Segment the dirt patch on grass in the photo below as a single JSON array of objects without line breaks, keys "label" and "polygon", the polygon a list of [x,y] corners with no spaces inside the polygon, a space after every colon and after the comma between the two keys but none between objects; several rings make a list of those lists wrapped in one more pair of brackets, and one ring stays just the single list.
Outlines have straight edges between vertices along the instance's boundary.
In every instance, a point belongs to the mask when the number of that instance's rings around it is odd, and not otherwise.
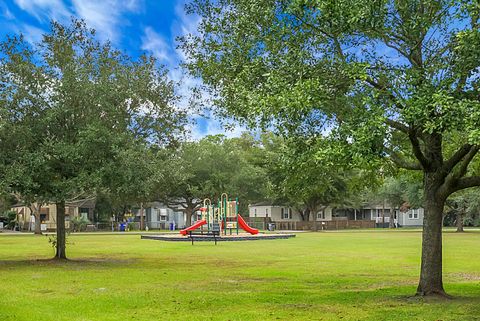
[{"label": "dirt patch on grass", "polygon": [[292,309],[310,309],[315,305],[311,304],[285,304],[281,306],[288,309],[294,308]]},{"label": "dirt patch on grass", "polygon": [[448,276],[449,277],[456,279],[460,279],[468,281],[480,281],[480,276],[479,274],[465,273],[449,273]]}]

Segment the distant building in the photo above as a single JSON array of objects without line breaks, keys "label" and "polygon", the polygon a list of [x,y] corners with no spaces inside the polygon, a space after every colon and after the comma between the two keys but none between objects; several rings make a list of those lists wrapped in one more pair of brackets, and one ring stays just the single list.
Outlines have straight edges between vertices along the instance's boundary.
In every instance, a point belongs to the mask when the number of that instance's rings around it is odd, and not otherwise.
[{"label": "distant building", "polygon": [[[31,210],[26,204],[17,204],[12,207],[11,210],[17,213],[17,223],[21,230],[35,230],[35,224],[40,223],[44,230],[56,230],[56,221],[57,209],[55,204],[46,204],[41,207],[40,214],[40,222],[36,222]],[[70,227],[70,220],[75,217],[82,217],[93,223],[94,217],[95,200],[88,199],[90,200],[82,200],[71,202],[67,202],[65,205],[65,226],[68,230]]]},{"label": "distant building", "polygon": [[249,218],[266,218],[272,221],[300,221],[301,219],[300,213],[294,209],[290,207],[282,205],[274,205],[268,202],[263,202],[249,205]]},{"label": "distant building", "polygon": [[[144,208],[143,212],[145,222],[145,226],[151,229],[169,229],[170,223],[174,223],[176,229],[185,227],[186,219],[186,214],[181,210],[175,210],[166,206],[160,202],[150,202],[144,204]],[[134,208],[133,212],[135,216],[135,222],[140,222],[140,217],[141,213],[140,208]]]},{"label": "distant building", "polygon": [[[388,225],[390,221],[390,213],[394,211],[393,217],[397,220],[398,226],[422,226],[424,213],[423,208],[413,209],[408,209],[404,213],[397,209],[393,210],[390,206],[375,204],[366,204],[359,209],[347,208],[338,208],[329,206],[325,206],[314,214],[310,214],[310,221],[318,221],[322,222],[335,221],[342,221],[346,220],[353,221],[374,221],[379,226]],[[301,222],[302,218],[299,212],[293,208],[285,205],[272,204],[271,202],[262,202],[249,205],[249,218],[263,218],[273,222]]]}]

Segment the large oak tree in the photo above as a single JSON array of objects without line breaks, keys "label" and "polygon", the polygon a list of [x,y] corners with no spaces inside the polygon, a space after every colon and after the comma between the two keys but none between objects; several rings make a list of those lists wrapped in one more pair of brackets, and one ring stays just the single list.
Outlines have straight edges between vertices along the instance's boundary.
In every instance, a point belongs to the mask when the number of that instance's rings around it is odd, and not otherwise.
[{"label": "large oak tree", "polygon": [[480,184],[480,176],[475,176],[469,165],[480,150],[479,68],[480,64],[480,10],[477,0],[401,0],[194,0],[186,9],[200,17],[198,34],[184,37],[180,42],[188,57],[188,65],[193,75],[199,76],[210,91],[213,104],[219,113],[245,120],[251,125],[272,125],[290,134],[304,133],[323,134],[344,143],[345,148],[334,150],[351,155],[352,163],[369,166],[377,159],[387,157],[401,167],[423,172],[425,207],[420,278],[417,293],[421,295],[445,295],[442,277],[442,220],[445,201],[450,194]]},{"label": "large oak tree", "polygon": [[149,145],[167,145],[181,132],[184,122],[184,113],[175,106],[174,84],[166,78],[166,70],[158,66],[154,58],[143,56],[135,60],[113,48],[110,43],[101,43],[96,40],[94,31],[87,28],[83,21],[73,20],[71,25],[65,26],[53,22],[49,33],[45,34],[39,44],[28,44],[20,34],[10,37],[0,45],[0,147],[1,153],[0,178],[11,193],[19,193],[28,199],[39,198],[46,202],[55,203],[57,208],[56,224],[57,228],[56,258],[65,259],[65,201],[92,195],[99,191],[111,190],[117,195],[131,187],[122,188],[122,184],[131,184],[139,182],[128,179],[132,171],[129,165],[135,162],[132,158],[143,160],[143,153]]}]

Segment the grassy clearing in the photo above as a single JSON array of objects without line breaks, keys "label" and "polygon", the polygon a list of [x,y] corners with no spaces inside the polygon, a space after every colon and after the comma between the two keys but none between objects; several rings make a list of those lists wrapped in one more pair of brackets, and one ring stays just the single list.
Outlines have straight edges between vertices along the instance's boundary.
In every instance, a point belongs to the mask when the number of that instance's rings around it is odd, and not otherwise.
[{"label": "grassy clearing", "polygon": [[67,252],[72,260],[64,263],[46,260],[54,254],[45,237],[29,235],[0,235],[0,320],[262,320],[480,320],[480,230],[462,234],[444,233],[444,269],[446,290],[457,298],[449,301],[413,298],[419,271],[421,233],[417,231],[358,231],[351,232],[299,233],[295,239],[247,242],[205,243],[173,243],[139,239],[139,235],[71,235]]}]

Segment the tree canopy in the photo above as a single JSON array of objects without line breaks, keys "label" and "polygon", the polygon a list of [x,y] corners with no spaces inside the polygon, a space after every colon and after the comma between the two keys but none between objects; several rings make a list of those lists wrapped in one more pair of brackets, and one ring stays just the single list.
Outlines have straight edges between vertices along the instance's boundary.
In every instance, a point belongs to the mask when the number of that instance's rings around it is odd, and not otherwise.
[{"label": "tree canopy", "polygon": [[264,168],[254,160],[258,158],[258,143],[250,136],[246,134],[239,138],[228,139],[222,135],[214,136],[208,136],[197,142],[183,142],[175,152],[166,155],[163,167],[167,166],[166,177],[157,188],[160,198],[168,205],[185,209],[187,216],[187,223],[191,221],[191,216],[200,206],[205,198],[210,198],[213,202],[225,192],[231,197],[238,197],[240,201],[240,211],[246,211],[249,202],[263,199],[267,181]]},{"label": "tree canopy", "polygon": [[148,145],[164,146],[172,143],[181,132],[185,121],[184,113],[175,106],[176,98],[173,83],[167,79],[165,69],[158,66],[154,58],[145,56],[135,60],[113,48],[110,43],[101,43],[95,39],[95,30],[87,29],[83,21],[74,20],[67,27],[52,21],[50,32],[44,35],[40,43],[34,45],[28,44],[20,34],[9,37],[0,46],[0,148],[1,152],[0,179],[8,191],[18,193],[31,201],[53,202],[57,204],[57,258],[65,258],[65,201],[89,195],[103,189],[111,189],[120,193],[126,184],[132,184],[131,164],[139,164]]},{"label": "tree canopy", "polygon": [[396,1],[390,0],[369,1],[365,0],[261,0],[257,1],[235,0],[193,0],[187,7],[188,11],[201,17],[198,33],[181,38],[182,47],[188,56],[188,67],[192,74],[201,77],[219,114],[231,116],[251,125],[274,126],[278,131],[293,135],[326,135],[334,142],[327,148],[352,166],[372,167],[385,160],[407,169],[423,171],[424,177],[424,200],[425,214],[420,282],[416,293],[422,295],[445,295],[442,277],[442,240],[441,233],[444,203],[449,195],[459,190],[480,185],[480,178],[470,165],[480,149],[479,53],[480,49],[479,6],[477,1],[421,0]]}]

